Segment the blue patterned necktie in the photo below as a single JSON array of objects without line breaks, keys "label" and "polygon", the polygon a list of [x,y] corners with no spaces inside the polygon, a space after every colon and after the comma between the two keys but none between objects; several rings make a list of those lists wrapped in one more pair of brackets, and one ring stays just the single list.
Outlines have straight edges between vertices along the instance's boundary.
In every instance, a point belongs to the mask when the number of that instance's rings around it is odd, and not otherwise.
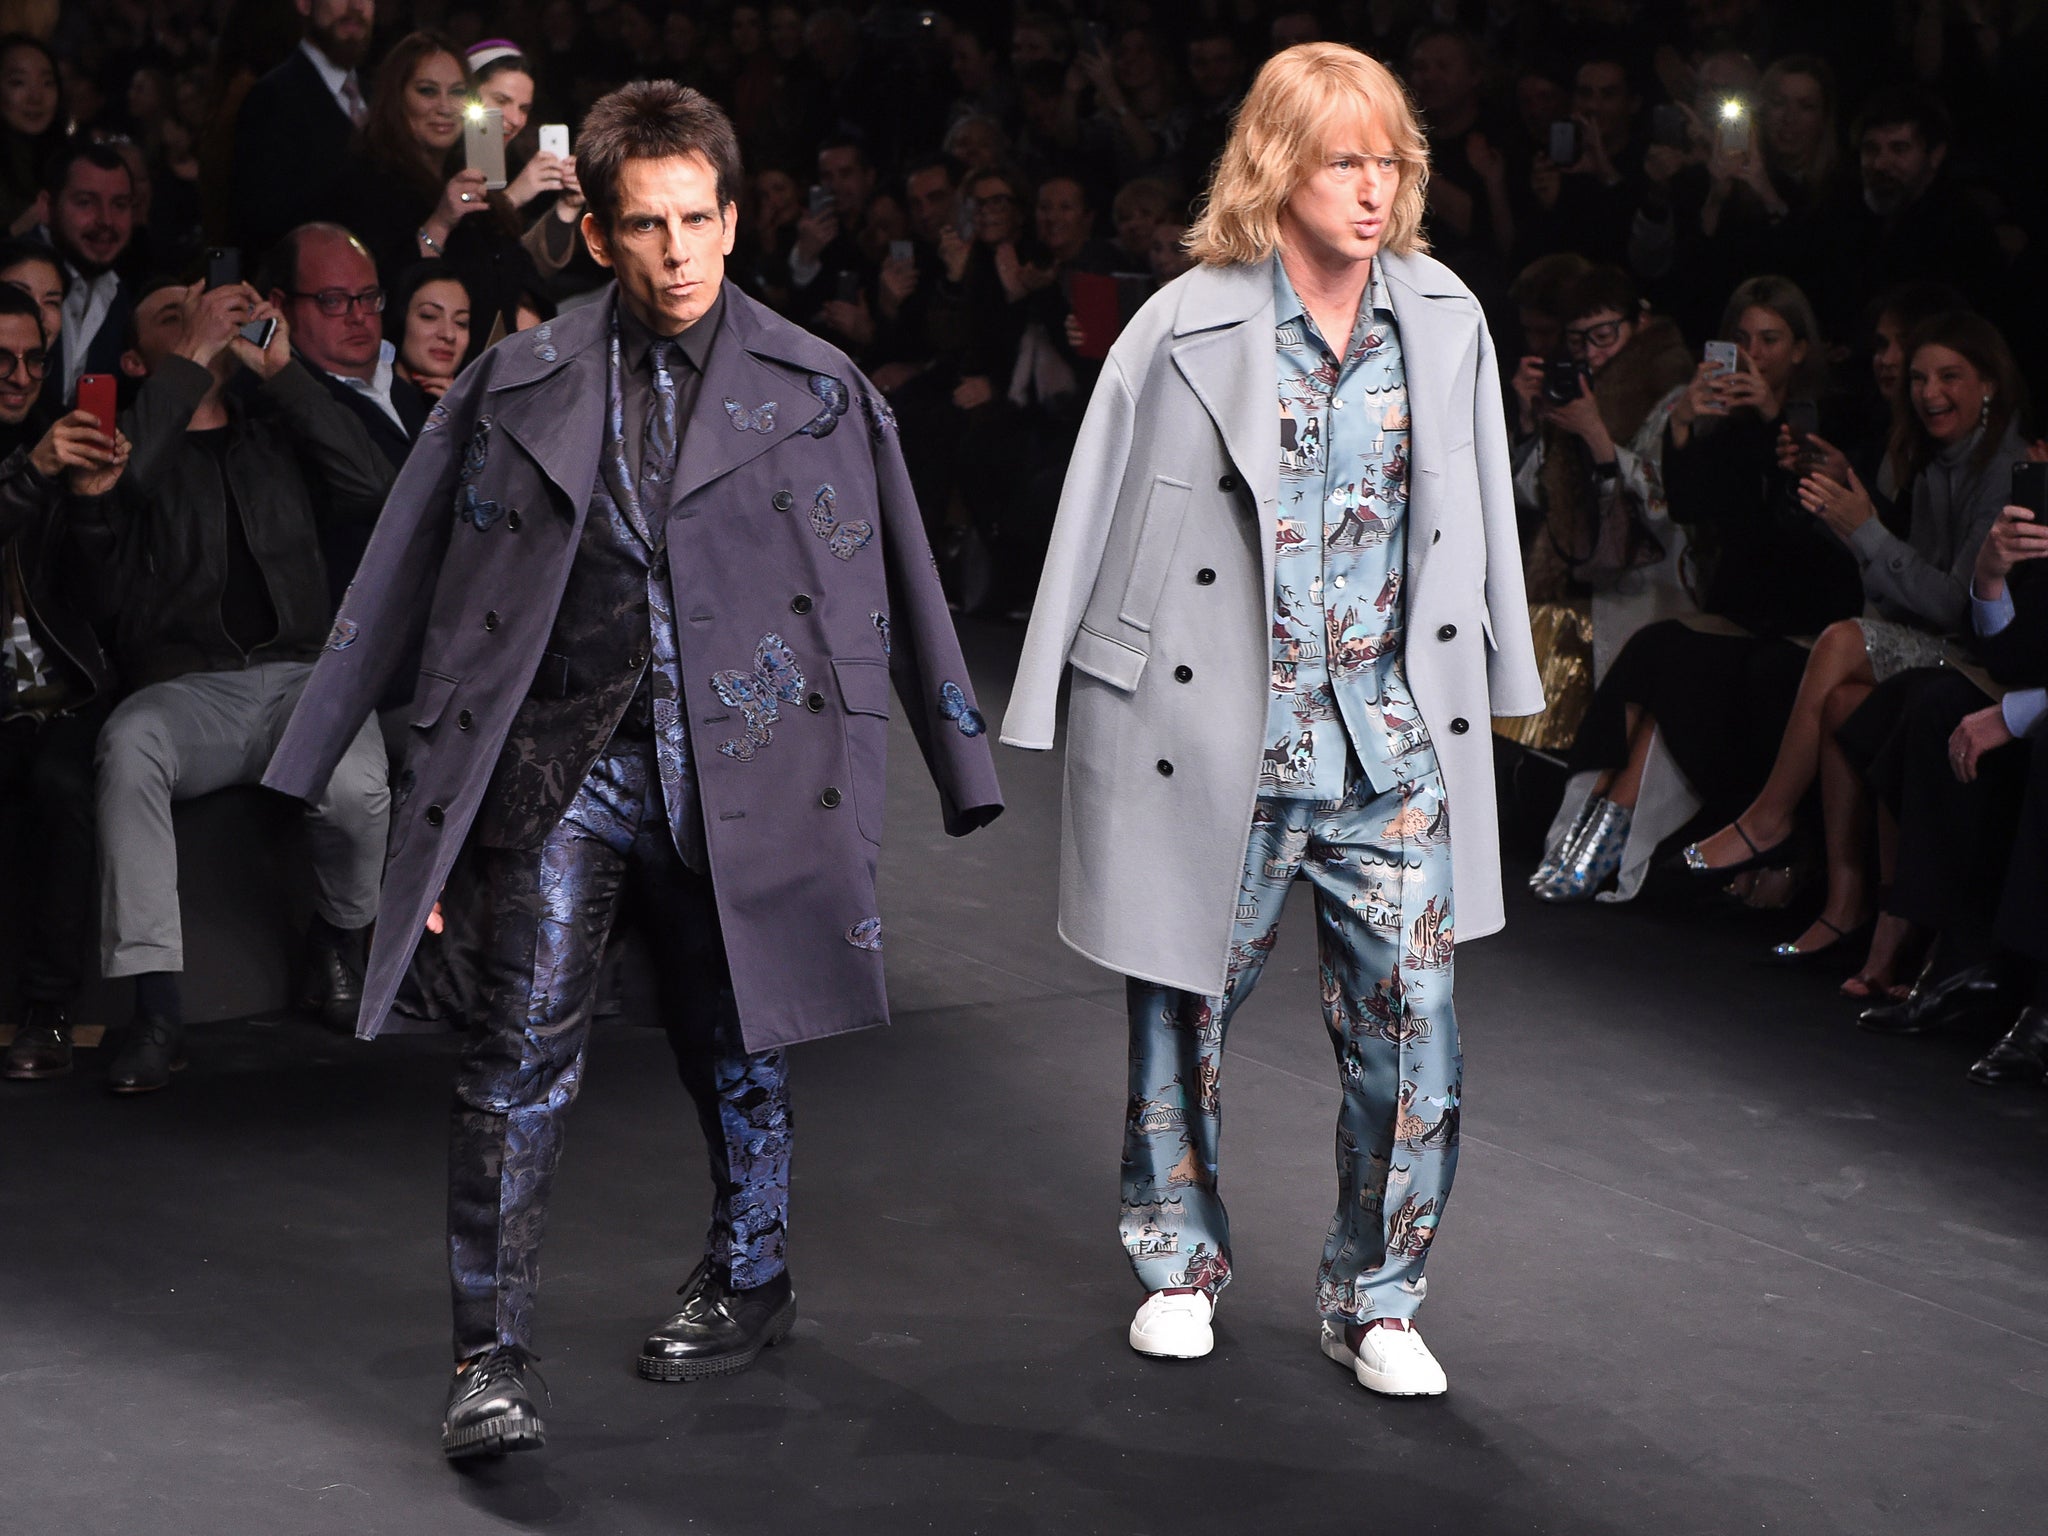
[{"label": "blue patterned necktie", "polygon": [[[674,340],[654,339],[650,351],[654,397],[650,404],[644,435],[641,483],[643,487],[670,485],[675,468],[678,445],[678,407],[676,386],[671,367],[677,347]],[[657,523],[666,506],[667,496],[649,497],[643,491],[642,505],[654,505],[656,515],[649,519],[651,526]]]}]

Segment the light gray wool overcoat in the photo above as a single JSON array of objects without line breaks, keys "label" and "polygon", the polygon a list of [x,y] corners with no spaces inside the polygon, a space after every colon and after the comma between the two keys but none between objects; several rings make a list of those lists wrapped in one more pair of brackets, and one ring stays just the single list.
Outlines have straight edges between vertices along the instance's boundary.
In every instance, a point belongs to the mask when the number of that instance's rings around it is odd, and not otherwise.
[{"label": "light gray wool overcoat", "polygon": [[[1221,993],[1267,726],[1280,447],[1271,268],[1260,264],[1195,268],[1151,298],[1114,346],[1099,378],[1069,469],[1001,740],[1017,748],[1051,749],[1061,674],[1072,666],[1062,843],[1060,934],[1071,946],[1113,971],[1207,996]],[[1528,623],[1500,381],[1481,307],[1451,270],[1425,255],[1380,254],[1403,342],[1413,429],[1406,577],[1406,673],[1440,760],[1451,813],[1455,930],[1465,940],[1499,930],[1503,920],[1489,716],[1539,713],[1545,704]]]}]

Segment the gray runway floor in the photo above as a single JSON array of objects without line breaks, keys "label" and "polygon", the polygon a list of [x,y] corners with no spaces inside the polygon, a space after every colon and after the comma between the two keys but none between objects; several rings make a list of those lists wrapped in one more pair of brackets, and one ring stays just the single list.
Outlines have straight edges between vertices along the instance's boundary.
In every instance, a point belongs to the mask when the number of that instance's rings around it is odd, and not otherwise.
[{"label": "gray runway floor", "polygon": [[[440,1217],[449,1045],[418,1037],[358,1046],[292,1022],[206,1026],[175,1089],[142,1101],[110,1101],[89,1075],[0,1094],[0,1531],[28,1536],[475,1532],[1014,1533],[1365,1532],[2029,1532],[2048,1524],[2048,1093],[1974,1090],[1961,1075],[1980,1037],[1887,1042],[1859,1035],[1827,976],[1777,973],[1752,962],[1775,928],[1704,916],[1668,896],[1625,909],[1552,911],[1511,899],[1509,931],[1460,950],[1458,1002],[1468,1064],[1463,1159],[1422,1322],[1453,1383],[1439,1402],[1378,1401],[1317,1355],[1311,1281],[1330,1207],[1336,1088],[1320,1021],[1307,893],[1298,891],[1262,987],[1239,1017],[1224,1075],[1225,1173],[1239,1263],[1211,1360],[1186,1366],[1139,1360],[1122,1339],[1137,1296],[1114,1231],[1124,1053],[1120,982],[1066,952],[1053,931],[1058,761],[1002,750],[1011,814],[965,842],[947,840],[907,733],[898,728],[884,903],[895,1027],[798,1050],[793,1270],[804,1316],[789,1345],[730,1382],[655,1387],[633,1376],[635,1346],[691,1265],[706,1202],[701,1147],[658,1031],[606,1025],[594,1045],[553,1211],[540,1312],[548,1449],[464,1476],[441,1462],[435,1433],[448,1363]],[[998,719],[1014,636],[970,634],[989,718]]]}]

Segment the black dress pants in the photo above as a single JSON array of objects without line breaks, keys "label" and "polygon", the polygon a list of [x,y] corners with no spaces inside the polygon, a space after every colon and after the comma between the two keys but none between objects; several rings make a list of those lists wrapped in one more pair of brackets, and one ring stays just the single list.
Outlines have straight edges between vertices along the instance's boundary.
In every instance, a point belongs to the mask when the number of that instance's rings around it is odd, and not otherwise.
[{"label": "black dress pants", "polygon": [[0,722],[0,803],[18,808],[24,858],[12,882],[29,890],[30,920],[19,967],[23,1001],[67,1006],[75,996],[84,973],[95,917],[95,746],[108,709],[99,703],[43,721],[24,718]]}]

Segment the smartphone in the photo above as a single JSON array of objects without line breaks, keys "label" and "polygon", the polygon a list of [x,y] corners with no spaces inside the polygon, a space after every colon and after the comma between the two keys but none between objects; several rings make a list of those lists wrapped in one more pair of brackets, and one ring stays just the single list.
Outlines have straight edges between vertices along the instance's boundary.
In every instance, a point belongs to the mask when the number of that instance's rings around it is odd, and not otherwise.
[{"label": "smartphone", "polygon": [[962,195],[958,200],[956,215],[956,232],[962,241],[972,243],[975,237],[976,203],[974,199]]},{"label": "smartphone", "polygon": [[1684,111],[1679,105],[1667,103],[1654,106],[1652,114],[1652,143],[1680,150],[1690,149],[1689,125]]},{"label": "smartphone", "polygon": [[892,240],[889,244],[889,258],[892,262],[907,263],[914,262],[915,258],[913,243],[907,240]]},{"label": "smartphone", "polygon": [[822,217],[836,213],[836,200],[833,194],[821,186],[815,185],[810,188],[808,195],[808,211],[814,217]]},{"label": "smartphone", "polygon": [[2048,462],[2029,461],[2014,463],[2011,474],[2012,483],[2010,504],[2027,509],[2036,521],[2048,521]]},{"label": "smartphone", "polygon": [[542,152],[566,159],[570,153],[570,132],[567,124],[542,124],[538,131],[538,149]]},{"label": "smartphone", "polygon": [[500,109],[472,109],[465,114],[464,125],[465,168],[484,172],[488,190],[502,190],[507,184],[503,115]]},{"label": "smartphone", "polygon": [[1744,153],[1748,148],[1750,128],[1748,103],[1742,97],[1732,96],[1722,100],[1717,112],[1717,139],[1720,150],[1725,154],[1734,155]]},{"label": "smartphone", "polygon": [[1708,341],[1703,348],[1704,361],[1719,373],[1732,374],[1739,370],[1739,350],[1735,343],[1724,341]]},{"label": "smartphone", "polygon": [[94,414],[98,419],[101,431],[112,431],[117,418],[118,389],[116,377],[111,374],[88,374],[81,375],[78,384],[76,407]]},{"label": "smartphone", "polygon": [[1567,168],[1578,163],[1582,156],[1581,131],[1578,122],[1569,119],[1555,121],[1550,125],[1548,139],[1548,157],[1559,168]]},{"label": "smartphone", "polygon": [[839,301],[858,305],[862,294],[862,282],[858,272],[842,270],[837,273],[835,295]]},{"label": "smartphone", "polygon": [[260,350],[267,350],[275,333],[277,325],[277,318],[273,316],[258,320],[253,320],[239,327],[237,332]]},{"label": "smartphone", "polygon": [[1806,439],[1816,434],[1819,428],[1818,409],[1814,401],[1794,400],[1786,403],[1784,410],[1784,422],[1796,442],[1803,444]]},{"label": "smartphone", "polygon": [[206,285],[209,290],[232,286],[242,281],[241,251],[237,248],[229,247],[207,248],[206,255]]}]

